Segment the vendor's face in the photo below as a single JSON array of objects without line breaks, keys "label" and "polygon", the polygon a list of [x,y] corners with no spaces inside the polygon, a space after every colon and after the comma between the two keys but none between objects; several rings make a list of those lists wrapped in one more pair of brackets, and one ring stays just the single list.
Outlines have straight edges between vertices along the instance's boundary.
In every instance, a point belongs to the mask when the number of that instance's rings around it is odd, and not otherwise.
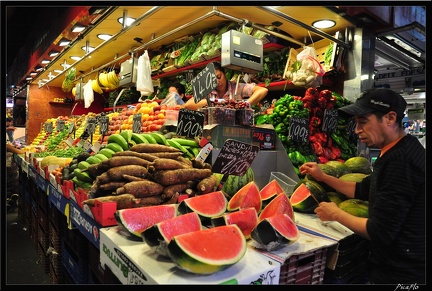
[{"label": "vendor's face", "polygon": [[215,73],[218,84],[217,89],[217,91],[226,91],[226,82],[227,82],[225,74],[221,71],[219,70],[215,70]]}]

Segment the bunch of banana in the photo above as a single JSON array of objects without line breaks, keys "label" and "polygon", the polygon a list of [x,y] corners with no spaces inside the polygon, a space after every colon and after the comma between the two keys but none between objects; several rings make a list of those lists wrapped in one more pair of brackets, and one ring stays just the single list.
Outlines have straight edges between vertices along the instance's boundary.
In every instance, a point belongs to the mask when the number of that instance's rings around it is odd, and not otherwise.
[{"label": "bunch of banana", "polygon": [[116,74],[114,70],[111,71],[107,73],[105,72],[100,73],[98,78],[101,85],[106,88],[111,89],[115,89],[119,87],[119,79]]},{"label": "bunch of banana", "polygon": [[93,91],[97,92],[95,93],[103,94],[103,91],[99,85],[99,83],[95,78],[93,81],[92,79],[92,83],[91,81]]},{"label": "bunch of banana", "polygon": [[75,78],[76,69],[74,67],[70,69],[69,70],[65,77],[65,79],[62,84],[62,90],[65,92],[71,92],[74,86],[73,83],[73,81]]}]

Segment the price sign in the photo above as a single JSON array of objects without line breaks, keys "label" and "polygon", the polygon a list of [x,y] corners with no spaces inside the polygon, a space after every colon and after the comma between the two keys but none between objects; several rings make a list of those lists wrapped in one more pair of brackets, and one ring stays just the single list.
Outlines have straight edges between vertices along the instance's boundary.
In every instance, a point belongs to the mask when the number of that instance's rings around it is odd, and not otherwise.
[{"label": "price sign", "polygon": [[256,146],[231,139],[228,139],[224,144],[212,167],[213,172],[220,173],[226,175],[230,175],[243,176],[251,165],[257,154],[259,150],[259,146]]},{"label": "price sign", "polygon": [[69,123],[69,125],[68,134],[72,133],[74,131],[75,127],[75,121],[74,123],[73,121]]},{"label": "price sign", "polygon": [[191,84],[193,91],[194,98],[194,102],[197,103],[205,97],[207,97],[208,104],[210,104],[209,100],[208,95],[211,91],[217,87],[217,80],[213,63],[209,63],[195,78],[191,80]]},{"label": "price sign", "polygon": [[95,131],[96,123],[96,119],[92,117],[91,118],[87,118],[87,130],[90,135],[93,135]]},{"label": "price sign", "polygon": [[346,133],[350,136],[355,136],[356,121],[355,120],[353,116],[352,119],[351,117],[346,128]]},{"label": "price sign", "polygon": [[140,113],[138,113],[133,115],[133,122],[132,129],[133,133],[140,133],[142,128],[142,114]]},{"label": "price sign", "polygon": [[45,122],[44,124],[44,128],[45,132],[50,133],[52,133],[53,127],[53,126],[52,122]]},{"label": "price sign", "polygon": [[106,135],[108,131],[108,127],[109,119],[107,116],[101,116],[99,120],[99,124],[100,126],[99,130],[101,135]]},{"label": "price sign", "polygon": [[309,123],[308,119],[295,117],[290,118],[290,123],[288,135],[291,140],[299,142],[308,142],[308,136],[309,132],[308,123]]},{"label": "price sign", "polygon": [[338,111],[336,110],[327,110],[327,108],[324,112],[323,120],[322,131],[329,133],[335,132],[337,130],[338,122]]},{"label": "price sign", "polygon": [[181,136],[185,136],[190,138],[194,138],[202,135],[203,130],[204,118],[205,114],[203,112],[181,108],[179,111],[179,115],[178,122],[176,130],[176,135]]},{"label": "price sign", "polygon": [[65,120],[57,120],[57,131],[63,131],[65,126]]}]

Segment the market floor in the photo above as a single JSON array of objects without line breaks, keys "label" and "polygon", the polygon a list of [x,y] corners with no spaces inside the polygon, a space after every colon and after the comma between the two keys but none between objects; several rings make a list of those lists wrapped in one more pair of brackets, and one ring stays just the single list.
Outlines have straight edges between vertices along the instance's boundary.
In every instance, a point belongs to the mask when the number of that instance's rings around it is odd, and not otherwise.
[{"label": "market floor", "polygon": [[37,249],[31,238],[30,232],[30,228],[26,228],[19,216],[17,208],[14,211],[7,214],[7,228],[6,235],[7,247],[5,255],[6,257],[5,263],[6,267],[6,285],[14,285],[18,284],[31,285],[52,284],[49,274],[40,264]]}]

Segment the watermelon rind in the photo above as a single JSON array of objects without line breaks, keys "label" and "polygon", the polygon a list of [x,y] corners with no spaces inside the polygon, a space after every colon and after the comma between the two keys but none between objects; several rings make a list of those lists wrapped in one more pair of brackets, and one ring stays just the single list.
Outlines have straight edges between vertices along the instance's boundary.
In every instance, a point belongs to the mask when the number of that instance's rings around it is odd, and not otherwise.
[{"label": "watermelon rind", "polygon": [[142,240],[150,247],[150,249],[161,255],[165,257],[169,257],[167,246],[169,242],[174,236],[194,231],[202,230],[201,220],[196,212],[189,213],[171,218],[158,223],[148,228],[141,233]]},{"label": "watermelon rind", "polygon": [[251,207],[254,207],[258,214],[262,208],[262,202],[259,189],[256,183],[253,181],[247,184],[237,191],[237,193],[228,201],[227,208],[228,211],[234,211]]},{"label": "watermelon rind", "polygon": [[280,214],[287,214],[293,221],[294,219],[294,212],[290,201],[286,194],[282,192],[275,197],[277,198],[272,199],[272,201],[267,204],[260,213],[259,215],[259,219],[257,220],[261,221],[266,218]]},{"label": "watermelon rind", "polygon": [[290,217],[286,214],[280,214],[270,217],[266,218],[258,223],[256,227],[252,232],[251,236],[254,243],[253,246],[257,248],[264,249],[268,251],[276,250],[291,244],[298,240],[299,236],[299,231],[296,225]]},{"label": "watermelon rind", "polygon": [[314,213],[314,209],[318,206],[318,203],[316,199],[312,196],[310,191],[309,189],[303,181],[297,188],[291,196],[290,201],[294,211],[304,213]]},{"label": "watermelon rind", "polygon": [[260,190],[260,194],[262,202],[263,203],[262,208],[263,208],[279,194],[284,192],[284,191],[279,183],[276,179],[274,179],[269,182]]},{"label": "watermelon rind", "polygon": [[[228,200],[240,189],[247,184],[252,181],[254,181],[254,172],[251,167],[246,172],[243,176],[229,175],[226,181],[225,181],[221,190],[227,195],[228,199]],[[214,173],[218,178],[219,183],[223,179],[223,174],[218,173]]]},{"label": "watermelon rind", "polygon": [[226,269],[240,261],[245,255],[247,248],[246,240],[240,229],[236,224],[231,225],[222,226],[196,231],[174,236],[168,245],[168,254],[172,261],[181,269],[190,273],[201,275],[210,275]]},{"label": "watermelon rind", "polygon": [[351,173],[351,171],[349,167],[342,162],[341,161],[331,160],[333,161],[329,161],[325,164],[331,166],[336,169],[337,173],[338,173],[337,176],[338,178],[343,175],[346,174]]},{"label": "watermelon rind", "polygon": [[209,193],[205,194],[184,199],[179,203],[178,207],[178,211],[180,214],[184,214],[192,212],[196,212],[200,217],[203,222],[207,222],[212,217],[222,215],[226,211],[228,202],[224,195],[222,191],[216,191]]},{"label": "watermelon rind", "polygon": [[211,218],[211,223],[213,227],[235,224],[239,227],[246,239],[250,239],[252,230],[257,226],[258,220],[258,216],[255,207],[251,207],[249,208],[243,209],[236,211],[224,214],[220,216]]},{"label": "watermelon rind", "polygon": [[124,234],[129,235],[131,239],[136,240],[142,240],[141,235],[142,232],[149,227],[161,221],[175,217],[177,214],[177,204],[165,204],[163,205],[158,205],[123,209],[117,210],[114,214],[117,224],[122,227]]}]

